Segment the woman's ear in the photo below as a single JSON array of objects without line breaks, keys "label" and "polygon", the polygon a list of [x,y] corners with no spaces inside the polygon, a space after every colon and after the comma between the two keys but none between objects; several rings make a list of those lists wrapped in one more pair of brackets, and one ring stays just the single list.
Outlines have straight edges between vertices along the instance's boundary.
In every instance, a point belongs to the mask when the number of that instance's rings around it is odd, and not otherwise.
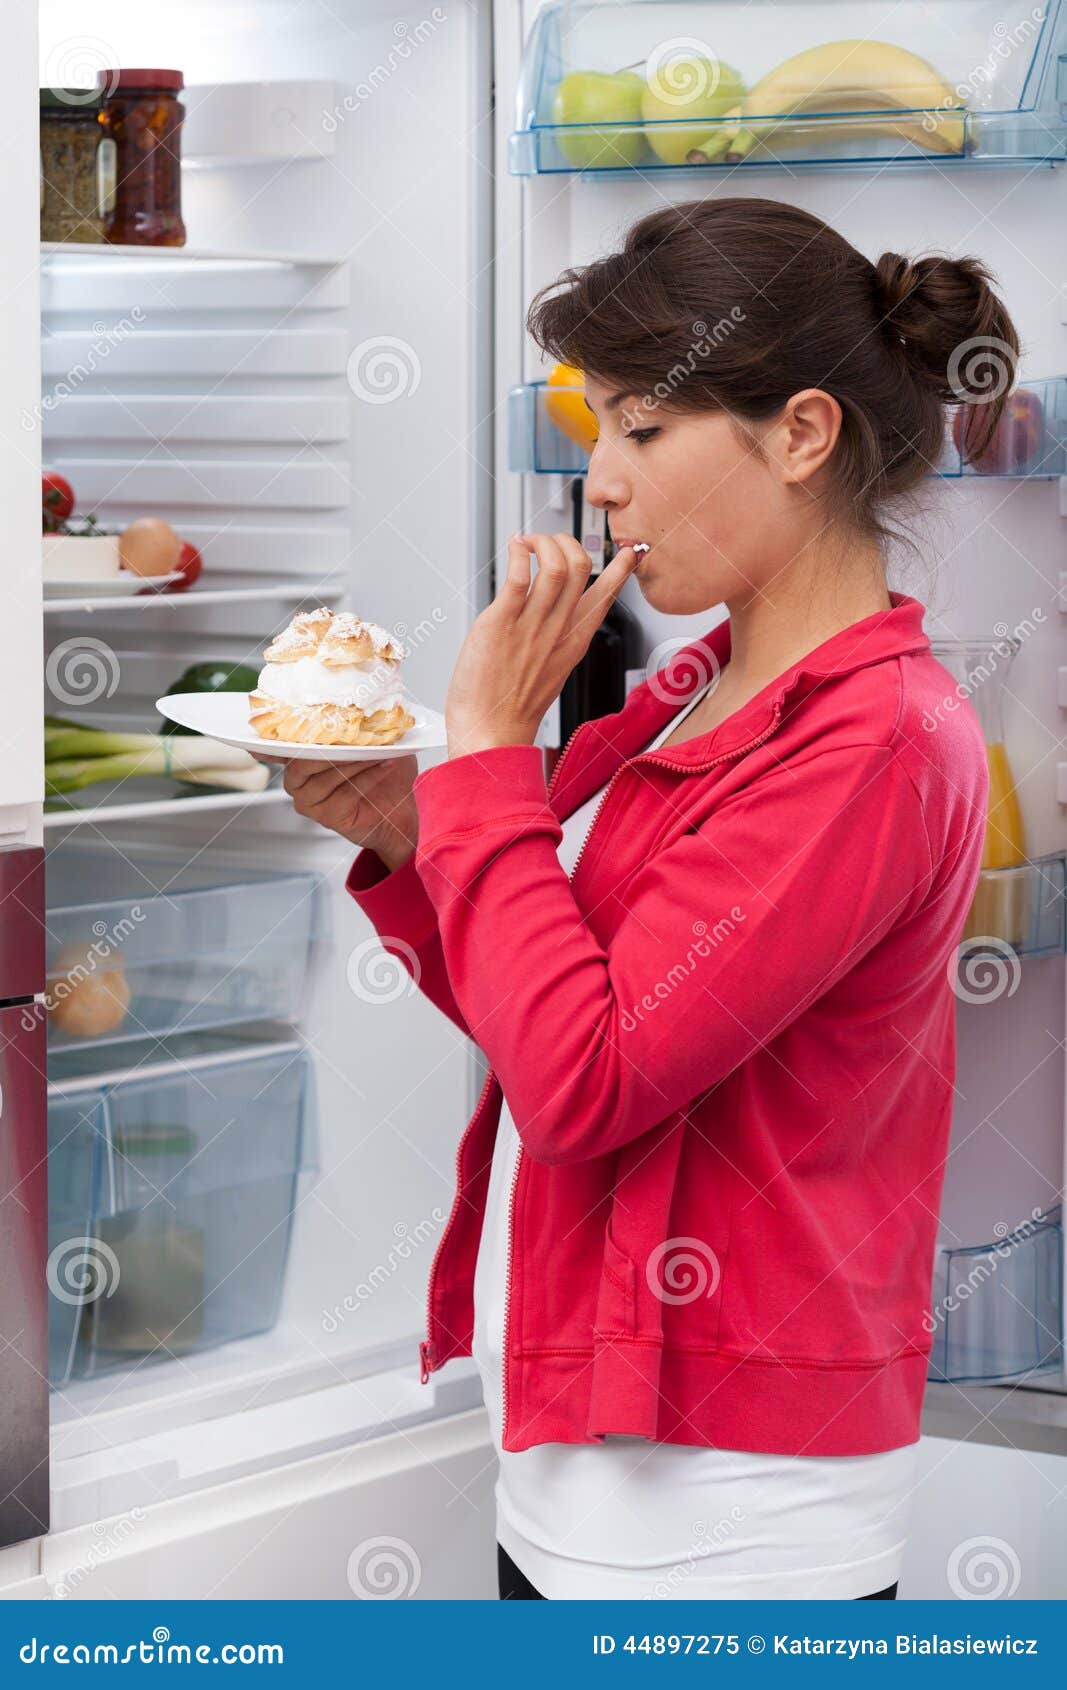
[{"label": "woman's ear", "polygon": [[809,481],[823,466],[832,454],[840,433],[842,414],[839,402],[823,389],[803,389],[789,399],[781,416],[764,437],[762,444],[770,462],[784,485],[800,485]]}]

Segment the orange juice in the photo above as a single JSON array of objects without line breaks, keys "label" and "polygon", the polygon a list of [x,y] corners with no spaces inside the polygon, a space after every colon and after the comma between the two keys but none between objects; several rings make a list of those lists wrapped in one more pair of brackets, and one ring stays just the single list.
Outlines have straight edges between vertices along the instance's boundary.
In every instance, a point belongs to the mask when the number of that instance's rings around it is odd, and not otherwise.
[{"label": "orange juice", "polygon": [[963,930],[964,940],[987,934],[999,938],[1016,948],[1024,942],[1028,924],[1030,875],[1020,866],[1026,863],[1026,846],[1021,810],[1004,744],[997,741],[986,744],[990,779],[987,823],[982,858],[982,870],[973,903]]}]

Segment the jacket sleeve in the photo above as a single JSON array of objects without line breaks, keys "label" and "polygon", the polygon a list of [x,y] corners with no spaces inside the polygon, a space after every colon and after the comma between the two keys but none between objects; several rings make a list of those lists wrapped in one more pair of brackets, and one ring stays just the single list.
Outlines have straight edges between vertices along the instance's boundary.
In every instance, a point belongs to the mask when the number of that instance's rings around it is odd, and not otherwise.
[{"label": "jacket sleeve", "polygon": [[468,1037],[471,1031],[457,1004],[447,975],[435,909],[429,900],[412,858],[391,872],[373,849],[363,848],[356,857],[346,879],[346,888],[375,927],[384,949],[404,966],[424,995]]},{"label": "jacket sleeve", "polygon": [[456,998],[499,1080],[524,1146],[535,1160],[571,1163],[617,1150],[715,1086],[835,984],[893,925],[909,914],[930,884],[931,854],[918,795],[891,750],[862,744],[780,767],[722,804],[706,822],[643,863],[618,893],[626,911],[606,948],[586,924],[555,853],[563,832],[547,800],[540,748],[511,745],[449,759],[416,777],[420,827],[416,865],[437,916],[445,960]]}]

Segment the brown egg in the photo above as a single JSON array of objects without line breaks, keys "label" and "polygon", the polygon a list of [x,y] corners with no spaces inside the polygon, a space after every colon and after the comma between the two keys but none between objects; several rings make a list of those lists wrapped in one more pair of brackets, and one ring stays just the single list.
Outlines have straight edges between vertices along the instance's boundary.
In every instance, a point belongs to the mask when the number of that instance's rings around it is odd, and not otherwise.
[{"label": "brown egg", "polygon": [[120,1027],[126,1016],[132,995],[124,970],[115,963],[108,967],[100,967],[89,949],[74,944],[61,949],[48,973],[47,982],[48,1013],[53,1024],[69,1035],[81,1037],[99,1037]]},{"label": "brown egg", "polygon": [[129,524],[119,537],[120,566],[140,576],[156,576],[171,573],[177,569],[182,549],[182,541],[171,525],[161,518],[141,517]]}]

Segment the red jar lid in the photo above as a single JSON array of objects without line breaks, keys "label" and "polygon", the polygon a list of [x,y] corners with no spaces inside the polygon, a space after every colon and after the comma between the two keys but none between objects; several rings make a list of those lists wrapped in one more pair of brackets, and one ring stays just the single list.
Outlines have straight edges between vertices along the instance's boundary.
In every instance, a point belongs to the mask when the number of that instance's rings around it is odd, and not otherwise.
[{"label": "red jar lid", "polygon": [[98,84],[110,94],[120,88],[178,90],[184,89],[183,72],[176,70],[139,68],[131,69],[104,69],[98,72]]}]

